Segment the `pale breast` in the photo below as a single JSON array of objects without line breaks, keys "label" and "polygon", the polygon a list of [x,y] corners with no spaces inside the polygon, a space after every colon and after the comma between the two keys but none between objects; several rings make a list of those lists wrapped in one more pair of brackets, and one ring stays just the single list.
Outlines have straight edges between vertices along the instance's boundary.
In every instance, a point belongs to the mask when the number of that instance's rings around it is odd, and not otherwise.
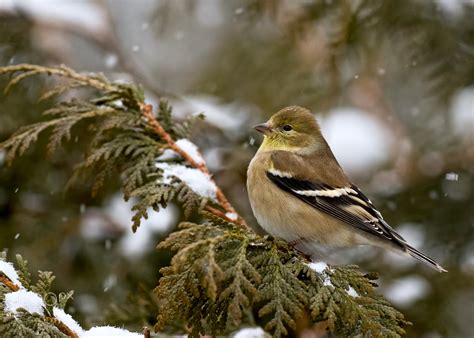
[{"label": "pale breast", "polygon": [[270,152],[257,153],[250,164],[247,175],[247,185],[250,203],[254,214],[261,227],[270,235],[281,238],[289,242],[302,241],[309,245],[302,245],[308,249],[302,251],[312,256],[309,248],[321,247],[341,247],[350,244],[366,244],[366,239],[361,236],[350,226],[322,213],[293,196],[282,190],[270,181],[266,174],[266,163],[270,157]]}]

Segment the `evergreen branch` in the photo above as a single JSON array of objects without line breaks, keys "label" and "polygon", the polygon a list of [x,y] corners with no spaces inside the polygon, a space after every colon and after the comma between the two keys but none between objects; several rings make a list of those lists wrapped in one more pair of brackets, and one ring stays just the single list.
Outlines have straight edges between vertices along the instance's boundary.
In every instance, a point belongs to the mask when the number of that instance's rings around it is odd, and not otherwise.
[{"label": "evergreen branch", "polygon": [[68,78],[73,80],[79,84],[94,88],[100,91],[112,92],[120,90],[118,86],[110,83],[102,76],[87,74],[89,75],[82,75],[69,68],[64,65],[57,67],[49,67],[27,64],[17,64],[19,65],[8,66],[0,68],[0,75],[9,73],[13,74],[17,72],[23,73],[14,77],[7,86],[4,91],[6,93],[15,85],[26,78],[38,74],[56,75]]},{"label": "evergreen branch", "polygon": [[103,108],[72,115],[70,115],[42,122],[35,123],[19,129],[13,136],[0,144],[0,148],[8,149],[7,160],[10,164],[17,153],[22,156],[32,143],[36,142],[40,133],[53,126],[53,131],[48,144],[48,153],[50,154],[55,151],[60,144],[63,138],[68,140],[70,137],[70,130],[72,126],[81,120],[101,116],[115,111],[111,108]]},{"label": "evergreen branch", "polygon": [[238,325],[242,320],[243,310],[250,306],[250,297],[255,298],[258,294],[257,288],[254,286],[261,283],[262,277],[258,271],[247,259],[247,249],[250,242],[248,237],[241,242],[241,245],[237,252],[236,257],[231,259],[231,263],[225,271],[226,279],[231,281],[228,287],[224,289],[220,295],[219,300],[222,301],[229,297],[231,299],[227,308],[229,315],[227,319],[231,327],[238,327]]},{"label": "evergreen branch", "polygon": [[[44,316],[44,319],[52,324],[56,327],[63,333],[67,336],[73,338],[78,338],[78,335],[64,323],[53,316],[51,315],[46,315],[48,316]],[[8,288],[13,292],[17,292],[20,288],[19,286],[15,284],[7,277],[2,274],[0,274],[0,282]]]},{"label": "evergreen branch", "polygon": [[[18,268],[20,269],[16,271],[20,285],[16,284],[0,269],[0,336],[5,337],[62,337],[79,338],[80,332],[77,332],[67,325],[60,319],[61,315],[54,315],[54,310],[63,310],[66,302],[72,297],[73,291],[63,292],[57,295],[50,291],[51,284],[55,277],[51,272],[45,272],[39,271],[38,276],[38,282],[30,287],[30,274],[28,270],[27,263],[20,255],[16,255]],[[16,309],[7,309],[5,303],[5,295],[27,290],[27,293],[19,296],[20,301],[22,305],[32,301],[26,299],[33,294],[42,299],[43,303],[42,311],[38,313],[30,309],[22,308],[20,304],[15,305]],[[6,250],[0,253],[0,261],[6,261]],[[146,330],[143,330],[144,337],[147,337]],[[23,285],[21,281],[26,281],[27,283]]]},{"label": "evergreen branch", "polygon": [[[295,318],[301,317],[308,296],[307,291],[304,286],[282,261],[280,255],[274,243],[268,253],[262,286],[259,291],[260,300],[265,301],[269,301],[257,311],[260,318],[269,315],[272,317],[265,326],[265,330],[274,331],[275,336],[288,335],[287,326],[295,331],[296,327]],[[289,297],[290,293],[295,296]]]},{"label": "evergreen branch", "polygon": [[[207,224],[181,223],[179,231],[173,233],[158,246],[176,251],[170,266],[161,270],[164,276],[155,290],[161,305],[156,329],[160,330],[169,325],[173,326],[185,322],[193,333],[219,335],[225,335],[242,326],[256,323],[276,337],[298,334],[297,318],[306,315],[323,335],[327,331],[343,336],[384,336],[397,337],[405,333],[401,325],[408,324],[401,313],[392,307],[381,297],[374,295],[373,276],[360,273],[355,266],[328,268],[321,272],[312,269],[305,260],[285,243],[260,237],[208,212],[203,212],[211,221]],[[218,267],[223,274],[217,273],[213,267]]]},{"label": "evergreen branch", "polygon": [[[169,148],[177,153],[193,167],[208,175],[210,174],[208,167],[205,163],[198,163],[186,152],[180,147],[176,143],[161,125],[155,117],[153,113],[153,107],[149,104],[141,103],[140,106],[143,114],[152,130],[159,135]],[[217,199],[221,207],[228,213],[237,215],[237,219],[234,221],[229,218],[223,213],[218,211],[214,208],[208,206],[204,207],[210,212],[231,222],[237,223],[240,227],[248,227],[248,226],[244,219],[237,213],[235,209],[230,203],[221,189],[217,186],[216,195]]]},{"label": "evergreen branch", "polygon": [[[142,162],[141,160],[150,148],[158,146],[158,150],[152,153],[161,153],[163,148],[168,148],[179,154],[191,167],[203,172],[215,186],[207,165],[197,161],[174,141],[187,135],[195,119],[190,119],[180,124],[173,123],[171,116],[171,107],[161,100],[158,119],[152,114],[152,106],[144,103],[144,97],[141,89],[132,85],[113,84],[101,75],[88,74],[82,75],[64,66],[56,67],[48,67],[24,64],[0,68],[0,74],[14,74],[5,91],[23,80],[37,74],[57,75],[69,79],[70,82],[46,92],[40,99],[46,99],[63,93],[68,90],[80,87],[93,88],[100,92],[101,96],[84,101],[74,99],[68,102],[61,102],[43,113],[47,116],[52,116],[50,120],[36,123],[20,129],[12,137],[1,143],[0,147],[7,150],[7,160],[9,164],[17,154],[22,155],[32,143],[36,142],[40,133],[49,128],[53,130],[48,145],[48,153],[52,154],[60,145],[63,140],[69,140],[72,127],[85,118],[95,117],[108,114],[108,118],[103,118],[95,129],[96,135],[92,142],[93,150],[84,165],[80,165],[78,169],[85,169],[93,164],[99,169],[93,189],[94,195],[106,178],[118,164],[125,162],[119,155],[123,154],[139,162],[139,173],[132,175],[133,179],[125,179],[125,191],[126,195],[139,188],[136,184],[145,183],[150,180],[142,178],[150,171],[152,163],[147,156]],[[182,184],[177,184],[172,194],[165,191],[158,192],[156,201],[164,207],[170,198],[176,197],[183,206],[186,216],[190,216],[193,211],[204,209],[228,221],[232,221],[228,215],[237,215],[234,223],[246,228],[246,222],[235,210],[217,184],[215,193],[219,208],[216,208]],[[151,206],[143,203],[134,220],[134,230],[140,223],[139,215],[146,217],[146,207]],[[146,137],[146,129],[151,129],[160,139]],[[128,132],[113,135],[112,128]],[[149,147],[143,147],[142,143],[148,143]],[[111,162],[100,165],[99,162]],[[134,167],[128,163],[125,167]]]},{"label": "evergreen branch", "polygon": [[39,101],[44,101],[49,99],[55,96],[58,96],[68,91],[69,90],[76,88],[86,87],[87,85],[83,83],[72,83],[66,85],[62,84],[46,92],[40,96]]},{"label": "evergreen branch", "polygon": [[[216,202],[209,201],[214,195],[199,194],[187,185],[185,177],[167,173],[160,157],[166,147],[182,157],[173,166],[210,179],[210,172],[206,164],[194,158],[175,142],[188,136],[192,120],[177,124],[172,119],[170,105],[160,100],[157,116],[153,114],[151,105],[145,104],[142,91],[133,85],[113,84],[99,75],[80,75],[65,67],[53,68],[25,65],[0,68],[0,73],[24,72],[11,80],[9,87],[35,74],[44,73],[63,76],[71,79],[68,88],[89,87],[98,90],[100,94],[86,101],[76,100],[61,102],[45,112],[50,120],[34,124],[21,129],[0,146],[8,149],[9,160],[17,153],[22,154],[44,129],[52,128],[48,151],[56,149],[64,139],[69,139],[71,128],[84,118],[103,116],[88,125],[95,134],[90,142],[91,150],[78,169],[98,169],[93,193],[111,172],[117,170],[121,175],[125,198],[137,197],[138,201],[134,207],[133,226],[134,231],[151,208],[157,211],[175,199],[183,208],[186,219],[197,211],[208,221],[204,224],[180,223],[180,230],[173,233],[158,246],[176,251],[170,266],[159,270],[164,274],[154,292],[160,299],[156,329],[170,326],[182,328],[192,336],[208,334],[219,335],[231,333],[237,327],[256,323],[276,336],[297,334],[297,317],[304,315],[314,323],[326,326],[334,333],[343,335],[396,336],[403,334],[404,317],[382,298],[374,295],[373,276],[363,275],[354,267],[328,268],[321,273],[311,269],[306,260],[295,252],[288,244],[275,239],[263,238],[248,230],[245,221],[238,215],[221,190],[217,187]],[[73,294],[67,294],[51,299],[57,303],[46,304],[51,294],[49,290],[54,277],[50,273],[40,272],[39,281],[30,287],[30,277],[26,273],[26,262],[19,264],[21,285],[40,294],[44,300],[48,321],[54,324],[53,305],[62,304]],[[12,287],[4,277],[0,291],[10,292]],[[56,333],[71,334],[59,323],[55,323]],[[44,95],[50,97],[65,92],[59,87]],[[228,217],[229,212],[238,216],[235,222]],[[29,325],[24,325],[21,329],[30,330]]]},{"label": "evergreen branch", "polygon": [[[26,288],[30,288],[31,282],[31,275],[28,269],[28,261],[26,261],[20,254],[16,254],[16,263],[18,267],[19,271],[19,280],[22,286]],[[6,256],[5,259],[6,261]]]}]

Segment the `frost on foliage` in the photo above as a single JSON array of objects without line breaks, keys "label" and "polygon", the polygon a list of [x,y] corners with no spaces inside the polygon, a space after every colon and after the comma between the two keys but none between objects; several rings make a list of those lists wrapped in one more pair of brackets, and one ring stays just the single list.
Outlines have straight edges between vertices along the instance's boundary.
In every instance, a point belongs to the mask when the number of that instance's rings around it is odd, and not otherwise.
[{"label": "frost on foliage", "polygon": [[[205,162],[196,145],[187,139],[178,139],[175,143],[185,152],[198,164],[202,164]],[[174,151],[170,149],[165,149],[161,155],[156,159],[159,161],[163,161],[174,160],[180,158],[180,155]]]},{"label": "frost on foliage", "polygon": [[54,317],[61,321],[63,323],[69,328],[81,337],[82,337],[83,330],[81,326],[73,319],[71,315],[67,314],[64,310],[56,307],[54,307],[53,312]]},{"label": "frost on foliage", "polygon": [[307,264],[312,270],[320,274],[322,274],[328,267],[327,263],[323,262],[312,262]]},{"label": "frost on foliage", "polygon": [[173,177],[177,177],[183,182],[192,190],[197,194],[203,197],[215,199],[216,197],[216,192],[217,188],[215,184],[211,179],[210,176],[197,169],[190,168],[183,165],[177,164],[160,163],[156,163],[156,167],[163,170],[163,182],[169,184]]},{"label": "frost on foliage", "polygon": [[[57,296],[50,292],[50,284],[54,278],[50,273],[38,272],[38,281],[37,285],[31,285],[30,275],[27,271],[27,262],[17,255],[17,259],[20,269],[16,271],[13,265],[0,259],[0,270],[18,285],[19,281],[19,274],[31,290],[21,289],[14,292],[0,283],[0,337],[66,337],[65,329],[74,332],[79,338],[88,337],[127,337],[132,338],[143,337],[143,333],[135,333],[123,329],[108,326],[91,328],[90,330],[85,330],[68,314],[62,309],[72,294],[71,292]],[[50,301],[56,298],[58,306],[46,305],[42,297],[47,297]],[[3,259],[6,254],[2,253]]]},{"label": "frost on foliage", "polygon": [[180,139],[176,141],[176,144],[193,159],[196,163],[200,164],[204,163],[204,160],[201,155],[196,145],[187,139]]},{"label": "frost on foliage", "polygon": [[0,273],[2,273],[6,275],[12,282],[14,284],[22,288],[22,286],[19,280],[18,274],[15,269],[12,263],[1,260],[0,261]]},{"label": "frost on foliage", "polygon": [[359,297],[359,295],[352,286],[349,286],[349,289],[347,291],[348,294],[353,297]]},{"label": "frost on foliage", "polygon": [[[312,262],[307,264],[308,267],[312,270],[319,274],[323,280],[323,285],[325,286],[329,286],[334,287],[334,286],[331,281],[330,274],[335,272],[333,271],[336,271],[330,267],[327,263],[323,262]],[[359,297],[359,294],[350,284],[346,289],[347,294],[352,297]]]},{"label": "frost on foliage", "polygon": [[22,308],[31,313],[36,313],[43,314],[43,310],[44,304],[43,299],[37,294],[33,292],[25,290],[19,290],[19,291],[7,293],[5,296],[5,311],[9,312],[16,313],[19,308]]},{"label": "frost on foliage", "polygon": [[323,284],[323,285],[328,286],[333,286],[331,282],[330,278],[325,272],[326,269],[330,269],[327,263],[323,262],[312,262],[307,264],[309,268],[316,272],[324,277]]},{"label": "frost on foliage", "polygon": [[176,159],[180,158],[179,154],[174,151],[170,149],[165,149],[161,155],[156,158],[156,160],[161,162],[162,161],[176,160]]}]

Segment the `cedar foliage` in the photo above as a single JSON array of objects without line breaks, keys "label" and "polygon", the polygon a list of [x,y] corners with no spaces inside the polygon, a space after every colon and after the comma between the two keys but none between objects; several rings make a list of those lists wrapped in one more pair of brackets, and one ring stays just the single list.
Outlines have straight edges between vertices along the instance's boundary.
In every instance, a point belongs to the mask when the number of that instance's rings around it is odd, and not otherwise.
[{"label": "cedar foliage", "polygon": [[[328,267],[321,274],[309,268],[307,261],[285,243],[276,239],[259,236],[245,228],[242,223],[224,218],[225,206],[217,200],[202,197],[177,178],[165,182],[161,170],[155,167],[159,157],[170,144],[165,137],[151,127],[150,119],[146,116],[143,90],[137,85],[110,82],[101,74],[80,74],[64,66],[50,67],[24,64],[0,68],[0,74],[12,75],[7,91],[19,82],[33,75],[54,75],[60,79],[58,85],[41,96],[40,100],[51,100],[52,107],[43,113],[44,120],[24,127],[0,144],[0,149],[6,150],[8,162],[25,153],[46,129],[50,130],[47,152],[52,155],[74,132],[74,126],[80,123],[87,124],[92,134],[89,151],[76,169],[72,182],[84,177],[96,176],[91,193],[96,193],[110,174],[120,175],[125,200],[133,197],[137,201],[134,207],[133,230],[137,230],[143,217],[147,217],[147,207],[158,210],[173,200],[182,206],[186,219],[201,219],[199,223],[185,222],[158,247],[174,251],[171,265],[160,270],[163,275],[154,291],[161,303],[155,330],[188,334],[193,337],[206,334],[226,335],[245,325],[259,325],[275,337],[295,335],[305,322],[326,324],[330,331],[344,336],[360,334],[373,337],[398,336],[404,333],[402,325],[407,324],[402,315],[385,300],[375,294],[375,275],[361,273],[356,266]],[[172,120],[172,108],[162,99],[154,118],[173,141],[187,137],[196,117],[180,122]],[[40,273],[40,282],[30,288],[43,295],[48,290],[53,277],[48,273]],[[25,265],[20,264],[25,287],[31,286]],[[22,330],[32,330],[33,321],[23,321],[21,317],[14,320],[21,322]],[[182,158],[175,158],[169,161],[192,167],[196,165]],[[0,306],[0,318],[11,318]],[[358,297],[348,293],[351,288],[357,292]],[[2,328],[11,334],[10,325]]]},{"label": "cedar foliage", "polygon": [[[19,281],[26,290],[35,292],[43,299],[45,306],[43,309],[44,314],[34,313],[30,313],[23,309],[19,309],[17,314],[13,314],[4,310],[5,304],[5,294],[15,291],[0,282],[0,337],[68,337],[68,331],[64,330],[61,322],[54,318],[53,311],[54,307],[64,309],[67,303],[73,296],[73,291],[56,294],[51,291],[51,287],[55,278],[52,272],[40,271],[38,273],[37,280],[34,284],[28,269],[28,262],[20,255],[16,255],[16,262]],[[0,253],[0,261],[6,261],[8,252],[4,251]],[[1,271],[0,270],[0,276],[7,279]]]}]

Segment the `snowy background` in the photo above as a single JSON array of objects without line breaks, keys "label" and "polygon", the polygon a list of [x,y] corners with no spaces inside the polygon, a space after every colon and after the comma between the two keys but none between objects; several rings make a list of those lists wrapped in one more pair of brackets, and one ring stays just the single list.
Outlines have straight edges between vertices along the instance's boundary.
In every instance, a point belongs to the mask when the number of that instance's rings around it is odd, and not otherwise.
[{"label": "snowy background", "polygon": [[[313,110],[334,153],[353,181],[367,193],[389,221],[408,241],[447,267],[449,273],[440,275],[406,258],[364,249],[355,262],[367,270],[380,271],[380,291],[415,323],[407,332],[412,337],[474,336],[472,325],[474,294],[474,9],[473,1],[404,1],[395,9],[386,4],[387,10],[367,10],[345,31],[331,30],[343,24],[338,6],[330,1],[269,1],[265,6],[255,1],[230,1],[208,0],[186,1],[122,1],[0,0],[0,65],[28,62],[49,65],[65,64],[78,70],[101,72],[116,80],[143,83],[150,103],[162,95],[169,96],[177,118],[203,112],[207,118],[193,133],[193,141],[198,145],[218,184],[222,187],[238,210],[253,223],[245,189],[245,169],[262,139],[250,128],[284,106],[299,104]],[[117,182],[110,181],[100,195],[92,199],[87,187],[76,187],[66,195],[61,191],[80,157],[81,138],[79,134],[76,148],[71,147],[50,161],[45,160],[40,146],[8,168],[4,162],[4,154],[0,152],[0,248],[9,248],[11,254],[21,252],[35,269],[52,270],[57,276],[56,289],[77,291],[69,310],[84,327],[103,322],[107,305],[124,302],[128,292],[138,289],[141,282],[151,290],[159,277],[158,268],[168,263],[170,254],[153,249],[183,218],[180,209],[173,205],[158,213],[150,211],[150,217],[134,235],[131,231],[131,203],[123,201]],[[37,120],[43,105],[35,100],[43,89],[31,80],[7,97],[0,96],[0,141],[20,126]],[[359,1],[353,1],[345,9],[354,12]],[[206,187],[211,198],[214,187]]]}]

